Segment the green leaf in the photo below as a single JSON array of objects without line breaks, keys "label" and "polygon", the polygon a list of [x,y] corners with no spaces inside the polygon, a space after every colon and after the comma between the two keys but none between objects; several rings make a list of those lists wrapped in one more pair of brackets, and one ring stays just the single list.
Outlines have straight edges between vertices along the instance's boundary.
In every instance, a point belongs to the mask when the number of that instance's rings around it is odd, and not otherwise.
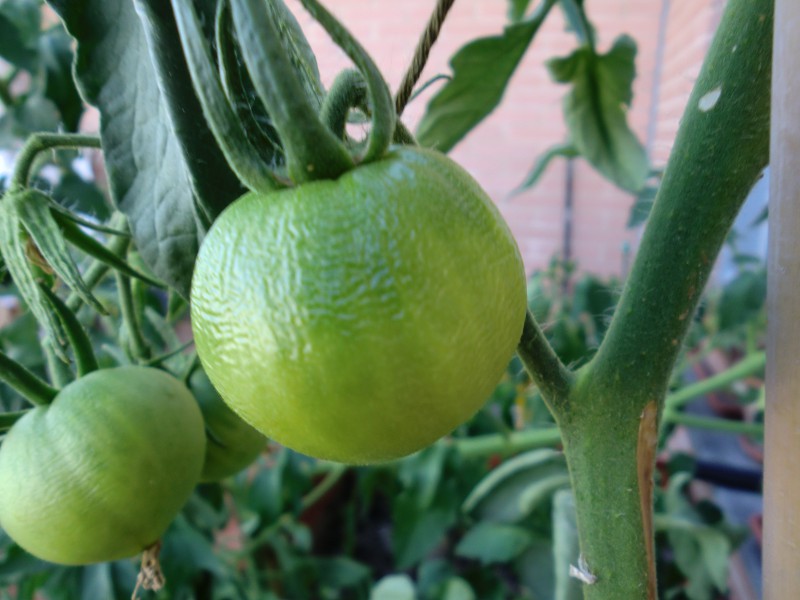
[{"label": "green leaf", "polygon": [[765,267],[755,270],[744,270],[724,288],[718,307],[719,321],[719,328],[724,331],[732,329],[750,321],[758,315],[764,307],[767,291],[767,275]]},{"label": "green leaf", "polygon": [[563,454],[549,449],[541,449],[525,453],[506,461],[487,475],[473,490],[463,503],[463,510],[481,519],[509,523],[517,522],[525,517],[549,496],[541,492],[553,493],[565,484],[563,477],[566,473],[566,464]]},{"label": "green leaf", "polygon": [[37,70],[38,56],[37,43],[41,19],[40,4],[39,0],[6,0],[0,4],[0,56],[12,64],[33,73]]},{"label": "green leaf", "polygon": [[638,192],[636,196],[630,212],[627,224],[627,228],[634,228],[646,222],[655,202],[658,190],[657,186],[647,185]]},{"label": "green leaf", "polygon": [[[208,226],[229,204],[243,194],[245,190],[227,163],[223,152],[216,143],[212,132],[204,119],[201,104],[194,92],[175,17],[169,4],[160,0],[133,0],[140,19],[161,94],[161,100],[169,115],[170,123],[186,164],[197,211],[204,225]],[[202,0],[196,3],[203,19],[208,25],[213,24],[215,0]]]},{"label": "green leaf", "polygon": [[515,193],[521,192],[532,187],[536,184],[552,161],[556,158],[574,158],[580,155],[572,144],[561,144],[551,147],[540,156],[523,182],[517,189]]},{"label": "green leaf", "polygon": [[536,600],[548,600],[554,598],[555,587],[552,540],[548,537],[535,536],[528,548],[514,562],[515,571],[519,574],[521,582]]},{"label": "green leaf", "polygon": [[600,173],[623,189],[635,192],[643,188],[649,172],[649,165],[645,150],[627,124],[627,110],[632,100],[632,85],[635,75],[634,59],[636,52],[636,45],[633,39],[627,36],[620,36],[607,54],[599,55],[586,45],[565,58],[551,59],[547,64],[552,76],[557,82],[573,84],[564,101],[564,113],[572,144]]},{"label": "green leaf", "polygon": [[85,181],[75,171],[68,171],[61,175],[60,181],[53,189],[52,194],[53,198],[58,204],[71,211],[91,216],[104,222],[110,218],[111,208],[100,190],[92,183]]},{"label": "green leaf", "polygon": [[399,569],[409,568],[418,563],[442,541],[447,530],[455,523],[457,516],[458,497],[452,493],[441,494],[435,503],[425,509],[419,509],[415,493],[404,493],[395,501],[392,538],[396,564]]},{"label": "green leaf", "polygon": [[533,0],[509,0],[508,13],[509,20],[513,23],[517,23],[523,20],[527,11]]},{"label": "green leaf", "polygon": [[441,600],[478,600],[474,590],[466,580],[460,577],[453,577],[446,582],[441,596]]},{"label": "green leaf", "polygon": [[488,522],[482,522],[470,529],[460,541],[455,550],[457,556],[478,560],[485,565],[496,563],[505,563],[519,556],[528,546],[532,540],[531,534],[525,529],[511,525]]},{"label": "green leaf", "polygon": [[[159,37],[160,72],[154,68],[143,26],[130,0],[51,0],[50,4],[63,19],[69,32],[78,41],[75,70],[82,96],[100,110],[103,148],[112,193],[118,206],[128,217],[137,247],[156,275],[187,296],[195,258],[208,216],[236,197],[240,190],[206,127],[191,85],[181,86],[188,78],[176,33]],[[151,34],[168,31],[171,24],[151,21]],[[158,78],[167,64],[174,68],[173,77]],[[173,115],[185,111],[177,120]]]},{"label": "green leaf", "polygon": [[370,600],[416,600],[416,594],[413,582],[407,575],[390,575],[381,579],[373,588],[370,595]]},{"label": "green leaf", "polygon": [[72,71],[73,55],[70,38],[61,27],[56,26],[43,33],[39,40],[40,61],[45,71],[45,85],[44,94],[58,108],[65,131],[76,132],[84,107],[73,78]]},{"label": "green leaf", "polygon": [[461,48],[451,60],[453,77],[430,102],[417,131],[417,138],[420,144],[446,152],[452,148],[499,104],[510,79],[553,4],[556,0],[545,0],[530,20],[507,27],[502,35],[478,39]]},{"label": "green leaf", "polygon": [[418,510],[426,510],[433,502],[441,480],[445,463],[452,449],[441,445],[433,445],[402,461],[398,470],[398,477],[408,490],[413,490],[413,494]]},{"label": "green leaf", "polygon": [[729,557],[733,550],[737,532],[724,522],[719,520],[719,514],[713,515],[713,525],[706,522],[704,513],[713,512],[706,509],[701,513],[698,506],[692,504],[686,494],[686,489],[691,480],[691,473],[682,472],[671,477],[664,501],[667,514],[657,514],[654,523],[656,531],[666,531],[671,546],[673,550],[675,562],[689,580],[684,592],[690,600],[702,600],[714,596],[714,589],[724,592],[727,588]]},{"label": "green leaf", "polygon": [[321,557],[314,559],[319,571],[319,581],[321,586],[332,588],[336,590],[354,587],[370,580],[371,576],[371,571],[369,567],[363,564],[345,556],[337,556],[330,558]]}]

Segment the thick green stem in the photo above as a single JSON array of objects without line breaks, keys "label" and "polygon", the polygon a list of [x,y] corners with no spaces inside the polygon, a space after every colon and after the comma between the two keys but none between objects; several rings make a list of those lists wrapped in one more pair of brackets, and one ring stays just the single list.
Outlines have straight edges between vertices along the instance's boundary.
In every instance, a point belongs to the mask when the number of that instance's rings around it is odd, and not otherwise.
[{"label": "thick green stem", "polygon": [[75,134],[38,133],[31,135],[19,154],[9,187],[9,191],[27,187],[33,165],[39,154],[45,151],[57,148],[101,148],[99,137]]},{"label": "thick green stem", "polygon": [[272,22],[263,3],[258,0],[231,0],[233,19],[247,67],[254,85],[271,118],[285,148],[288,174],[296,184],[317,179],[334,179],[353,167],[353,162],[345,147],[321,122],[310,102],[281,43],[278,30]]},{"label": "thick green stem", "polygon": [[635,262],[608,332],[594,360],[579,372],[575,386],[559,416],[576,499],[577,519],[583,559],[596,580],[583,588],[586,600],[653,600],[656,596],[652,518],[652,479],[658,423],[669,379],[687,330],[718,253],[739,208],[768,161],[772,22],[773,0],[730,0],[685,112],[667,169]]}]

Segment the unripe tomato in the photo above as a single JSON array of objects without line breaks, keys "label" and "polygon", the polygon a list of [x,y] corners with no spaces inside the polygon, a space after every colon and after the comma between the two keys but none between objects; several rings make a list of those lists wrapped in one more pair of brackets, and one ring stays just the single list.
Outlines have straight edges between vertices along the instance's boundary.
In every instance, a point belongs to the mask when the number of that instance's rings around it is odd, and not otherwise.
[{"label": "unripe tomato", "polygon": [[114,560],[134,555],[156,542],[191,494],[201,472],[206,445],[202,417],[194,398],[183,384],[165,372],[153,368],[128,366],[92,372],[65,387],[49,406],[36,407],[13,426],[0,448],[0,525],[22,547],[39,558],[57,563],[75,565]]},{"label": "unripe tomato", "polygon": [[466,172],[440,153],[405,146],[390,151],[384,159],[357,168],[334,180],[317,181],[277,192],[248,194],[226,209],[206,236],[196,262],[191,295],[192,324],[199,357],[210,379],[230,407],[265,435],[301,452],[321,458],[361,464],[392,459],[421,449],[465,421],[484,403],[501,376],[520,339],[526,308],[526,285],[522,260],[510,231],[489,198]]},{"label": "unripe tomato", "polygon": [[207,376],[202,370],[198,369],[192,375],[189,382],[191,390],[197,400],[203,415],[206,429],[207,439],[205,460],[200,480],[204,482],[215,482],[235,474],[254,462],[264,449],[267,441],[262,434],[240,418],[226,405],[212,385]]}]

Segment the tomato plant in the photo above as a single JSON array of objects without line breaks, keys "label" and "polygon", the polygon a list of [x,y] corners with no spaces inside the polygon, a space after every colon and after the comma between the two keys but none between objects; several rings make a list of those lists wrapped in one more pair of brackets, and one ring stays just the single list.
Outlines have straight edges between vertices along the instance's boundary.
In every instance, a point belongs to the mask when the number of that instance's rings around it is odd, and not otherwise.
[{"label": "tomato plant", "polygon": [[[602,54],[582,1],[511,2],[510,26],[500,35],[467,45],[453,59],[453,75],[432,100],[415,137],[400,120],[410,87],[393,99],[377,66],[353,36],[316,0],[301,2],[355,64],[326,90],[297,20],[281,1],[49,0],[75,42],[74,78],[63,95],[48,85],[72,59],[69,40],[52,34],[58,60],[45,61],[34,43],[0,51],[31,77],[30,97],[15,97],[15,71],[0,83],[0,95],[14,124],[38,104],[61,115],[24,144],[0,202],[0,246],[11,292],[30,312],[15,324],[28,352],[0,352],[0,376],[14,393],[0,419],[0,524],[16,542],[48,560],[83,563],[123,557],[163,539],[163,558],[175,597],[198,590],[221,597],[340,597],[420,592],[424,598],[538,596],[598,600],[657,597],[655,534],[664,531],[689,556],[712,543],[728,552],[734,535],[684,499],[685,475],[663,474],[666,492],[656,491],[654,471],[661,424],[678,422],[686,396],[667,395],[692,315],[736,212],[767,160],[772,1],[731,0],[695,89],[618,306],[607,323],[579,300],[592,294],[574,287],[572,305],[534,301],[526,314],[524,274],[515,243],[491,202],[468,175],[443,155],[496,106],[518,63],[554,7],[560,4],[579,45],[572,54],[548,62],[553,79],[570,87],[563,103],[569,139],[543,156],[525,183],[533,184],[552,157],[582,157],[620,188],[642,194],[650,170],[644,149],[627,125],[636,45],[624,35]],[[65,207],[64,183],[77,178],[73,150],[88,147],[102,151],[112,200],[97,211]],[[124,561],[70,572],[50,571],[49,593],[62,576],[100,582],[98,598],[130,593],[134,577]],[[422,449],[407,459],[360,470],[311,459],[273,445],[253,469],[236,475],[261,453],[265,442],[241,417],[278,442],[319,457],[354,463],[382,462]],[[38,0],[0,2],[0,27],[23,40],[23,25],[39,16]],[[412,89],[450,2],[441,0],[407,78]],[[97,501],[130,514],[109,510],[107,523],[95,516],[70,468],[97,478]],[[100,138],[79,134],[77,91],[101,112]],[[692,591],[720,588],[725,570],[710,558],[692,576]],[[54,149],[59,183],[48,183],[40,170],[42,156]],[[358,526],[368,520],[392,538],[361,539]],[[369,563],[383,578],[372,587],[365,548],[392,556]],[[148,554],[140,572],[146,587],[159,586]],[[689,516],[654,521],[653,505]],[[350,123],[369,123],[365,140],[350,136]],[[198,349],[195,357],[186,327],[188,312]],[[183,398],[172,415],[164,394]],[[543,331],[539,313],[561,321]],[[208,390],[198,359],[220,394]],[[65,495],[54,513],[51,488]],[[217,531],[223,527],[237,539],[228,545]],[[450,561],[421,564],[435,552]],[[522,452],[490,472],[505,454]],[[43,405],[27,410],[18,396]],[[21,556],[9,541],[8,562]],[[536,449],[562,443],[563,453]],[[416,581],[395,572],[415,569]],[[602,312],[615,303],[603,296]]]}]

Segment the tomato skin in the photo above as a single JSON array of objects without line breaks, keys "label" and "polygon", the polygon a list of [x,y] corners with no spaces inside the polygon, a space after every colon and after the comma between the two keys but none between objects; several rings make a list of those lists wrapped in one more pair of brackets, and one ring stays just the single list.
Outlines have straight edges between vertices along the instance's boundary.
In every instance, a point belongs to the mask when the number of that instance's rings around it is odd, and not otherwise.
[{"label": "tomato skin", "polygon": [[195,400],[181,382],[163,371],[145,367],[128,366],[95,371],[66,386],[49,406],[37,407],[14,424],[0,448],[0,524],[19,545],[39,558],[61,564],[78,565],[115,560],[135,555],[159,539],[192,492],[202,469],[205,444],[202,416]]},{"label": "tomato skin", "polygon": [[209,378],[231,408],[267,436],[298,451],[321,458],[359,464],[395,459],[425,447],[469,418],[488,398],[518,344],[527,307],[524,266],[510,231],[489,198],[466,172],[440,153],[406,146],[392,150],[384,159],[358,167],[334,181],[318,181],[278,192],[246,195],[226,209],[212,227],[201,248],[195,268],[191,298],[192,322],[198,353]]},{"label": "tomato skin", "polygon": [[265,448],[267,441],[263,435],[235,414],[224,402],[212,385],[207,376],[202,370],[197,369],[190,378],[190,388],[200,407],[205,423],[207,439],[205,459],[200,482],[216,482],[236,474],[254,462]]}]

